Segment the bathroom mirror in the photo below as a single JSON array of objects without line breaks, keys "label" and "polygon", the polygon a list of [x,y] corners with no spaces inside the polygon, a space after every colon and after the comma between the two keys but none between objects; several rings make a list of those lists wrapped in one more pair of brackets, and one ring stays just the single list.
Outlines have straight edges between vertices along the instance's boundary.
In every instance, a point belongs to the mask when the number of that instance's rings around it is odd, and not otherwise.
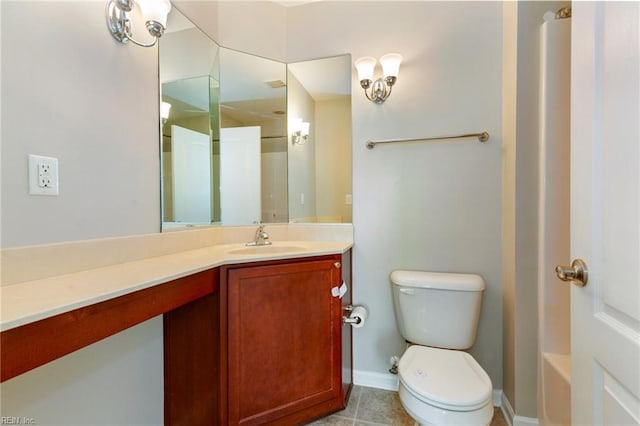
[{"label": "bathroom mirror", "polygon": [[159,44],[159,72],[161,88],[161,118],[162,140],[161,147],[162,226],[164,230],[177,226],[210,224],[220,222],[219,167],[220,162],[219,149],[213,142],[219,139],[219,46],[174,8],[168,19],[167,29]]},{"label": "bathroom mirror", "polygon": [[[171,105],[170,112],[162,117],[162,229],[202,225],[249,225],[260,219],[263,223],[310,222],[351,222],[351,115],[350,102],[351,60],[349,55],[303,62],[289,65],[219,46],[174,7],[169,15],[167,30],[159,42],[161,93],[163,105]],[[292,125],[297,126],[297,118],[309,123],[308,135],[294,143]]]},{"label": "bathroom mirror", "polygon": [[264,223],[284,223],[288,222],[287,185],[287,133],[286,64],[225,48],[221,48],[220,53],[220,155],[221,225],[245,225],[260,221]]},{"label": "bathroom mirror", "polygon": [[287,95],[290,137],[289,146],[289,214],[291,222],[344,222],[348,223],[352,221],[352,180],[351,79],[351,55],[339,56],[288,64],[288,91]]}]

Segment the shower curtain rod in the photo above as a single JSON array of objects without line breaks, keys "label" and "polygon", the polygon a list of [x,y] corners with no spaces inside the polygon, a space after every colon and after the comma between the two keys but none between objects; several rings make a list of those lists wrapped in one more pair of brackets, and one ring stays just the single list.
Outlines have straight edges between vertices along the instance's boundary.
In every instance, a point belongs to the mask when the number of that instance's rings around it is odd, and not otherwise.
[{"label": "shower curtain rod", "polygon": [[480,142],[486,142],[489,138],[489,132],[482,132],[480,133],[473,133],[467,134],[446,136],[434,137],[417,138],[401,139],[396,139],[380,140],[374,141],[370,140],[366,142],[366,146],[368,149],[372,149],[378,144],[395,143],[412,142],[427,141],[431,141],[451,139],[457,139],[466,138],[477,137]]}]

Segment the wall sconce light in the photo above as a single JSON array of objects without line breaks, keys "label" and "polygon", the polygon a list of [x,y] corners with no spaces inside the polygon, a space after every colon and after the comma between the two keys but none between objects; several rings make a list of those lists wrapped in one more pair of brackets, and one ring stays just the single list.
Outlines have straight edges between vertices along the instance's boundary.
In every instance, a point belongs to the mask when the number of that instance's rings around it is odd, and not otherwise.
[{"label": "wall sconce light", "polygon": [[[402,60],[402,55],[395,53],[391,53],[385,55],[380,58],[380,62],[383,69],[383,77],[373,81],[373,73],[377,62],[375,58],[371,57],[366,57],[360,58],[355,61],[355,66],[358,73],[358,78],[367,98],[374,103],[381,104],[388,98],[392,90],[392,86],[396,83],[400,64]],[[369,93],[368,89],[371,89]]]},{"label": "wall sconce light", "polygon": [[[171,4],[169,0],[108,0],[106,7],[106,16],[108,28],[115,39],[122,43],[125,43],[130,40],[137,45],[144,47],[149,47],[154,46],[163,34],[166,27],[167,16],[171,8]],[[142,18],[145,21],[147,30],[154,38],[152,42],[144,43],[135,40],[132,33],[130,16],[136,4],[139,6]]]},{"label": "wall sconce light", "polygon": [[162,121],[163,124],[165,124],[169,117],[170,110],[172,106],[170,103],[162,101],[160,107],[160,114]]},{"label": "wall sconce light", "polygon": [[301,121],[303,120],[299,118],[293,120],[292,127],[292,143],[301,145],[306,143],[309,133],[310,123]]}]

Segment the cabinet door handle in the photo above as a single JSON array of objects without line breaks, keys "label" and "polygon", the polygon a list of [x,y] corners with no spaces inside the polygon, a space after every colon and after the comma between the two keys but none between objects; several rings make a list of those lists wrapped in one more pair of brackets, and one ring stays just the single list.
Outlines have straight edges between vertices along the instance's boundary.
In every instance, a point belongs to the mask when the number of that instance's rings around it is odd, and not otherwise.
[{"label": "cabinet door handle", "polygon": [[341,268],[341,264],[340,262],[336,262],[333,264],[334,268],[339,269]]}]

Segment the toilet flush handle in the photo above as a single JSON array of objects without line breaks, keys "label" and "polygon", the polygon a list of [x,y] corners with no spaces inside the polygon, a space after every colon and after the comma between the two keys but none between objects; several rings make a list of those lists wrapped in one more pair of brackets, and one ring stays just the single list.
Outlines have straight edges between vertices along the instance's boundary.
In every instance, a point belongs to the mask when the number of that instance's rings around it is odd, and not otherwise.
[{"label": "toilet flush handle", "polygon": [[400,291],[401,293],[409,295],[415,295],[415,290],[412,288],[401,288]]}]

